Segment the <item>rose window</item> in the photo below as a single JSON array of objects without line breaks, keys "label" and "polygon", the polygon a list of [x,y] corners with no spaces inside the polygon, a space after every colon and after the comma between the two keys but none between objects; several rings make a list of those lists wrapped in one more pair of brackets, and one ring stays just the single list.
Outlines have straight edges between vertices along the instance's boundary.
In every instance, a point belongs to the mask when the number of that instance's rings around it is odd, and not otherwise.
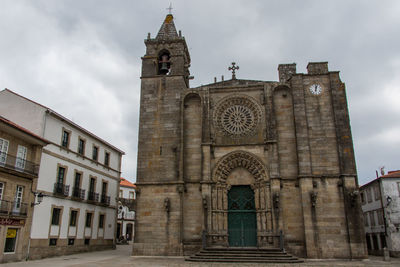
[{"label": "rose window", "polygon": [[221,101],[218,105],[214,113],[214,122],[222,132],[226,135],[237,137],[249,135],[249,134],[253,133],[258,124],[260,120],[261,112],[256,102],[248,97],[235,96]]}]

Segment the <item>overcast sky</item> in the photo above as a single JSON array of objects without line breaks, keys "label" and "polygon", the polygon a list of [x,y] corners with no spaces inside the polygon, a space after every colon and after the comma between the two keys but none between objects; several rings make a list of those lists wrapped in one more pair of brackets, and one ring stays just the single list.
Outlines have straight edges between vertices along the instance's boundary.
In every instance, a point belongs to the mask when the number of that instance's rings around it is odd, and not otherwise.
[{"label": "overcast sky", "polygon": [[[191,74],[196,78],[190,82],[192,87],[213,82],[214,77],[231,77],[227,68],[233,60],[241,67],[236,78],[277,81],[278,77],[277,68],[280,63],[297,63],[297,72],[306,72],[307,62],[328,61],[330,71],[340,71],[341,78],[346,85],[354,144],[360,185],[376,177],[374,172],[381,166],[385,166],[386,171],[400,169],[400,1],[281,1],[260,1],[206,0],[198,1],[176,0],[172,2],[176,28],[185,36],[191,56]],[[149,32],[155,37],[165,17],[170,1],[94,0],[67,1],[55,0],[40,1],[0,0],[0,89],[7,88],[53,109],[126,152],[123,158],[122,176],[132,181],[136,180],[136,162],[141,63],[141,57],[145,52],[144,40]]]}]

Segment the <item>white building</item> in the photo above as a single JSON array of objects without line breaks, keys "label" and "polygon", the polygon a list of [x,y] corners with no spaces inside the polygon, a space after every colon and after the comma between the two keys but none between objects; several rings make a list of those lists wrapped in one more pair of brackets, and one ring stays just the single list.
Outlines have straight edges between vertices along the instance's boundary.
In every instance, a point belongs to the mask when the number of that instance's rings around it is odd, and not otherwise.
[{"label": "white building", "polygon": [[122,156],[124,152],[96,136],[53,110],[8,90],[8,89],[0,91],[0,114],[26,128],[41,137],[49,140],[50,144],[43,148],[37,187],[37,191],[46,195],[41,204],[34,207],[29,254],[29,258],[33,259],[56,255],[108,248],[113,248],[115,241],[117,204]]},{"label": "white building", "polygon": [[121,177],[120,186],[119,197],[118,218],[117,235],[116,233],[117,240],[123,240],[132,241],[134,237],[135,213],[134,209],[136,196],[136,186],[132,183],[125,179]]},{"label": "white building", "polygon": [[369,254],[382,255],[384,246],[389,249],[391,256],[400,257],[400,175],[400,171],[389,171],[387,175],[383,175],[368,183],[360,187],[360,193],[361,197],[367,243]]}]

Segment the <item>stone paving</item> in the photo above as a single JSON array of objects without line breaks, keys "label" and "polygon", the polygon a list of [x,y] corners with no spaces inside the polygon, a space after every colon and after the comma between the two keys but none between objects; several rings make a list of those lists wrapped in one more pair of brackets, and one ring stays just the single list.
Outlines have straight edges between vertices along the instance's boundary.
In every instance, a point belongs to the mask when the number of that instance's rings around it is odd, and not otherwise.
[{"label": "stone paving", "polygon": [[201,263],[185,262],[183,257],[138,257],[130,255],[132,249],[130,245],[121,245],[115,250],[111,250],[76,254],[39,260],[2,264],[1,267],[41,267],[46,266],[67,267],[92,267],[97,266],[128,267],[126,266],[135,267],[159,267],[204,267],[208,266],[215,267],[223,266],[226,267],[230,266],[234,267],[249,266],[291,267],[308,266],[347,266],[351,267],[374,266],[400,266],[400,259],[392,257],[390,262],[383,261],[381,257],[371,257],[367,260],[360,261],[316,260],[309,260],[300,264],[253,264],[249,263],[245,264],[241,263]]}]

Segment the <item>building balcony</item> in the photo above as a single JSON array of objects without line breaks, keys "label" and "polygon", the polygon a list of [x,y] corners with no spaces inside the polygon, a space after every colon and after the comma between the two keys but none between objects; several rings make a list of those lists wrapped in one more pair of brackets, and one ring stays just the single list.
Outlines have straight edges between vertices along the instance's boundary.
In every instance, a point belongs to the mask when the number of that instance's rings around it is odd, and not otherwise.
[{"label": "building balcony", "polygon": [[28,205],[29,204],[16,201],[14,201],[0,200],[0,216],[19,216],[26,217],[27,215],[28,209]]},{"label": "building balcony", "polygon": [[101,204],[108,206],[110,205],[110,196],[105,195],[101,195]]},{"label": "building balcony", "polygon": [[37,176],[39,171],[39,165],[29,161],[7,154],[3,152],[0,152],[0,167],[2,167],[11,170],[20,172],[31,175]]},{"label": "building balcony", "polygon": [[85,190],[78,187],[73,187],[72,193],[72,197],[78,199],[83,200],[85,197]]},{"label": "building balcony", "polygon": [[90,202],[99,202],[99,193],[91,192],[89,190],[88,195],[88,199],[86,199]]},{"label": "building balcony", "polygon": [[119,198],[120,203],[121,201],[122,206],[124,206],[128,207],[129,211],[135,211],[136,207],[136,199]]},{"label": "building balcony", "polygon": [[70,186],[69,185],[65,185],[62,183],[55,183],[54,186],[54,194],[59,195],[66,197],[69,195],[69,190]]}]

